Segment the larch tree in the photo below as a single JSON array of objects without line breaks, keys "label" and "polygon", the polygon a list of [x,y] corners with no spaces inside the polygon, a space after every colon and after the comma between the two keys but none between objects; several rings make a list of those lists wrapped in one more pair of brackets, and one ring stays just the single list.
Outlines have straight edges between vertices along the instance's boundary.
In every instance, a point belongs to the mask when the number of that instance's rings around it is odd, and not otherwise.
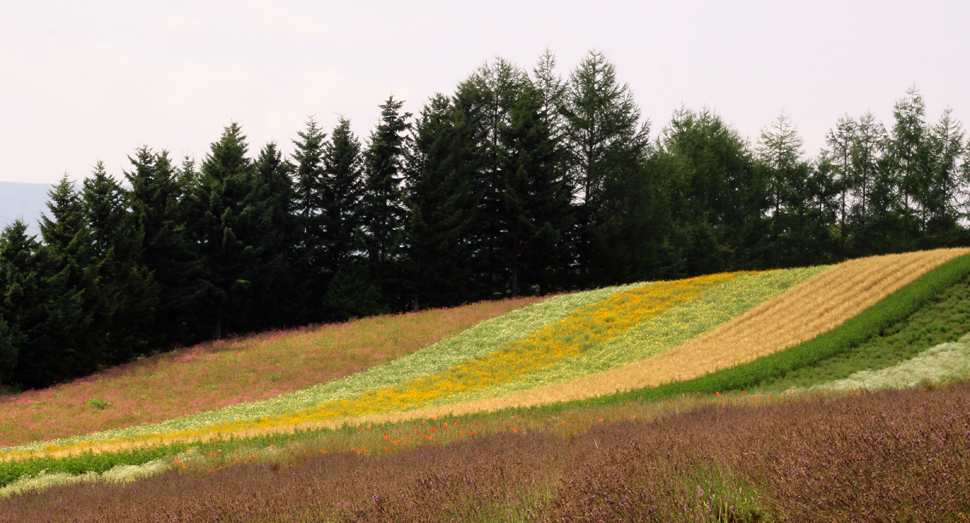
[{"label": "larch tree", "polygon": [[643,177],[642,163],[649,151],[649,122],[641,120],[641,112],[628,85],[619,83],[614,66],[602,52],[593,51],[572,71],[564,97],[563,109],[568,125],[565,137],[571,168],[571,182],[576,189],[579,269],[582,286],[603,285],[629,276],[619,276],[623,270],[615,265],[621,260],[641,258],[637,250],[646,245],[643,239],[630,236],[633,232],[647,229],[640,224],[622,232],[632,220],[649,216],[645,208],[652,204],[651,198],[641,192],[650,185]]}]

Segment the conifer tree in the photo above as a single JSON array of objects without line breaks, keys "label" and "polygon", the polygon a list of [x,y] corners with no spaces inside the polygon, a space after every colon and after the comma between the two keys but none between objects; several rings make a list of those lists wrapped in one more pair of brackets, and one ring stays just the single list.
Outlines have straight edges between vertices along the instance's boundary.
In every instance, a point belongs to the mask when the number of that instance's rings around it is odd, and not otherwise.
[{"label": "conifer tree", "polygon": [[129,193],[107,174],[102,162],[98,162],[92,176],[84,180],[82,189],[83,213],[88,230],[92,260],[86,270],[96,275],[96,281],[89,296],[94,316],[89,349],[96,364],[116,364],[127,362],[146,347],[146,333],[153,322],[154,309],[158,300],[158,287],[152,280],[150,271],[141,263],[143,231],[128,213]]},{"label": "conifer tree", "polygon": [[331,135],[331,139],[325,144],[323,161],[326,180],[324,187],[322,217],[326,237],[323,254],[324,266],[327,272],[326,291],[323,297],[323,309],[324,317],[331,320],[340,320],[374,314],[385,310],[379,289],[366,271],[358,250],[362,243],[362,202],[364,187],[364,159],[361,143],[352,132],[349,121],[341,117]]},{"label": "conifer tree", "polygon": [[27,354],[37,349],[35,341],[38,334],[36,327],[43,314],[43,309],[46,304],[39,285],[40,281],[36,257],[39,245],[35,238],[26,235],[27,226],[23,221],[18,220],[5,227],[0,235],[0,388],[15,384],[18,378],[16,373],[18,361],[21,351]]},{"label": "conifer tree", "polygon": [[844,260],[846,256],[846,243],[849,236],[848,223],[849,206],[851,205],[850,195],[855,191],[854,182],[857,178],[852,170],[853,165],[852,158],[853,145],[856,132],[856,125],[853,119],[846,115],[838,120],[835,128],[829,131],[826,136],[826,142],[830,149],[832,176],[839,189],[839,219],[840,259]]},{"label": "conifer tree", "polygon": [[929,129],[929,142],[930,170],[923,200],[926,209],[927,221],[923,243],[924,247],[939,247],[966,242],[966,238],[958,228],[959,213],[958,209],[961,187],[960,171],[958,163],[964,152],[964,134],[961,123],[953,117],[952,110],[948,107],[944,111],[937,123]]},{"label": "conifer tree", "polygon": [[359,227],[360,219],[358,209],[361,203],[363,188],[363,160],[361,143],[352,132],[349,120],[341,118],[332,133],[331,139],[325,144],[323,160],[325,179],[323,194],[322,218],[325,235],[324,254],[325,266],[331,277],[352,262],[355,256],[355,240]]},{"label": "conifer tree", "polygon": [[[26,387],[43,387],[68,378],[88,373],[97,368],[98,360],[92,357],[91,329],[94,318],[93,290],[95,286],[94,271],[84,270],[93,264],[88,230],[85,226],[83,204],[73,185],[66,176],[49,192],[48,213],[41,216],[40,227],[43,244],[38,253],[36,265],[40,279],[38,285],[43,308],[28,336],[28,348],[22,348],[18,357],[16,380]],[[21,323],[22,333],[27,331]]]},{"label": "conifer tree", "polygon": [[124,174],[131,187],[131,212],[134,225],[142,234],[140,263],[151,273],[157,294],[153,325],[143,335],[150,347],[167,347],[177,343],[185,345],[202,339],[196,323],[199,313],[200,260],[188,233],[187,198],[194,180],[194,165],[188,158],[180,169],[174,166],[167,151],[154,152],[149,147],[140,147],[129,159],[133,168]]},{"label": "conifer tree", "polygon": [[404,198],[408,213],[405,229],[407,240],[406,274],[409,279],[408,290],[413,311],[423,307],[459,304],[467,294],[472,271],[468,263],[470,252],[464,240],[475,214],[470,192],[471,180],[461,164],[461,138],[456,131],[456,109],[451,99],[439,94],[430,99],[421,112],[414,126],[405,173]]},{"label": "conifer tree", "polygon": [[299,140],[293,140],[296,149],[293,155],[294,171],[294,208],[296,215],[296,268],[297,280],[300,284],[298,291],[299,303],[307,318],[314,317],[324,288],[323,284],[325,267],[324,250],[325,237],[323,212],[326,177],[323,161],[326,135],[312,116],[307,121],[305,130],[298,132]]},{"label": "conifer tree", "polygon": [[260,152],[254,166],[255,175],[252,189],[247,198],[247,205],[253,209],[254,242],[260,246],[260,254],[257,263],[259,270],[253,280],[254,305],[248,324],[248,329],[265,329],[283,324],[292,324],[300,320],[301,312],[297,308],[293,298],[296,293],[297,281],[294,275],[297,260],[296,239],[293,215],[294,201],[293,183],[291,177],[293,166],[284,160],[275,142],[269,142]]},{"label": "conifer tree", "polygon": [[[253,279],[260,276],[259,260],[262,253],[257,226],[257,209],[253,208],[251,195],[254,190],[255,169],[253,163],[246,157],[247,145],[240,126],[234,122],[226,127],[219,141],[213,143],[201,169],[193,196],[191,215],[193,241],[197,243],[202,261],[202,287],[201,302],[208,317],[212,336],[218,338],[229,332],[244,328],[246,316],[255,298],[250,291]],[[238,325],[228,323],[235,320]]]},{"label": "conifer tree", "polygon": [[[366,257],[369,274],[389,305],[392,298],[401,295],[401,286],[399,261],[402,254],[403,242],[402,228],[406,215],[401,193],[402,169],[405,151],[406,133],[410,127],[410,113],[401,113],[402,101],[395,101],[392,95],[381,107],[381,121],[372,133],[364,156],[365,166],[365,178],[360,211],[362,230],[361,247]],[[399,303],[394,308],[404,305]]]},{"label": "conifer tree", "polygon": [[572,218],[571,200],[572,191],[567,179],[562,158],[564,151],[554,132],[552,117],[542,108],[545,104],[542,93],[526,84],[520,92],[519,97],[511,111],[509,123],[500,128],[499,161],[504,201],[504,211],[501,216],[503,235],[500,252],[509,273],[509,292],[514,297],[521,293],[548,292],[555,288],[557,277],[565,276],[563,269],[567,264],[565,242]]},{"label": "conifer tree", "polygon": [[925,188],[930,185],[930,162],[928,132],[925,113],[925,102],[917,89],[913,86],[907,90],[905,97],[897,101],[894,107],[894,122],[891,138],[888,143],[888,151],[892,174],[898,189],[900,200],[899,214],[902,221],[898,234],[901,239],[899,247],[907,250],[911,242],[925,227],[927,219],[927,203],[928,196]]},{"label": "conifer tree", "polygon": [[872,233],[886,215],[894,210],[879,203],[878,195],[882,192],[878,190],[883,184],[879,181],[884,178],[883,168],[886,139],[886,131],[871,112],[866,112],[855,122],[851,153],[851,172],[853,177],[849,182],[853,189],[853,202],[850,213],[851,219],[852,240],[848,256],[853,257],[883,252],[874,246]]},{"label": "conifer tree", "polygon": [[580,276],[584,286],[596,286],[636,277],[632,273],[642,271],[628,265],[644,258],[649,243],[637,231],[646,232],[653,198],[647,192],[651,185],[642,166],[649,149],[649,122],[641,122],[640,110],[628,85],[617,82],[615,67],[602,52],[592,51],[570,75],[563,110],[569,123],[566,137],[570,153],[571,175],[577,191],[578,247]]},{"label": "conifer tree", "polygon": [[659,270],[657,277],[690,276],[740,268],[750,269],[763,266],[757,239],[762,236],[764,207],[763,187],[746,141],[717,114],[707,108],[697,112],[682,108],[675,112],[671,121],[661,133],[660,148],[653,161],[662,164],[657,167],[663,193],[658,204],[660,216],[668,215],[670,221],[666,244],[657,245],[656,250],[666,254],[656,260]]},{"label": "conifer tree", "polygon": [[528,81],[527,73],[507,60],[497,57],[493,62],[484,64],[459,86],[455,96],[457,135],[462,145],[458,146],[466,166],[462,168],[469,180],[470,205],[475,206],[475,218],[467,234],[473,273],[472,286],[475,299],[485,299],[508,295],[508,266],[502,255],[502,235],[506,232],[502,218],[505,208],[500,160],[502,146],[500,130],[511,123],[511,113],[522,88]]}]

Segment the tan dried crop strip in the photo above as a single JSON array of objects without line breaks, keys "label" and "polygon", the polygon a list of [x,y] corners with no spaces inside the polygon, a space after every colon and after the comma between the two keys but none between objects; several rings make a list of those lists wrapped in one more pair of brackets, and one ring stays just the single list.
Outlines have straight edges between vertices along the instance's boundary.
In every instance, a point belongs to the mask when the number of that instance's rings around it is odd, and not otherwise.
[{"label": "tan dried crop strip", "polygon": [[717,370],[747,362],[796,345],[834,328],[938,266],[970,251],[964,248],[927,251],[856,259],[839,264],[699,338],[660,354],[617,369],[498,398],[491,398],[420,411],[396,413],[367,421],[391,421],[448,414],[461,414],[531,406],[589,398],[617,392],[695,378]]}]

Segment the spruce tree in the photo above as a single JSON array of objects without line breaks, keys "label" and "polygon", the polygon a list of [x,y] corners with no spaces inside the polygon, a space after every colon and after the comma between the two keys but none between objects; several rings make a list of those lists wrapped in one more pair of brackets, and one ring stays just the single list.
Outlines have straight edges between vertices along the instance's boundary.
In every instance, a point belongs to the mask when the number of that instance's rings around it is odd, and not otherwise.
[{"label": "spruce tree", "polygon": [[349,119],[340,118],[338,124],[333,130],[331,138],[325,145],[323,160],[325,178],[324,189],[322,193],[322,220],[325,240],[323,252],[324,265],[331,276],[336,274],[355,259],[355,240],[359,227],[359,210],[363,189],[363,156],[361,143],[352,132]]},{"label": "spruce tree", "polygon": [[339,320],[376,314],[386,310],[383,305],[384,301],[372,278],[368,276],[358,251],[362,241],[361,220],[361,205],[364,187],[364,161],[361,143],[352,132],[349,121],[341,117],[324,147],[324,163],[325,180],[321,218],[326,235],[323,247],[323,266],[327,272],[326,291],[322,299],[323,313],[328,320]]},{"label": "spruce tree", "polygon": [[294,167],[284,160],[274,141],[269,142],[261,151],[254,165],[255,175],[252,179],[252,188],[247,197],[246,204],[251,210],[252,243],[259,246],[259,255],[256,261],[257,271],[252,279],[253,305],[249,312],[246,326],[247,330],[262,330],[285,324],[292,325],[302,319],[295,299],[297,284],[295,273],[297,257],[296,240],[293,211],[294,205],[294,191],[291,176]]},{"label": "spruce tree", "polygon": [[511,111],[509,123],[500,128],[499,166],[505,207],[501,216],[503,235],[500,252],[508,271],[510,294],[514,297],[522,293],[548,292],[558,287],[557,279],[566,276],[564,269],[567,265],[566,235],[572,224],[571,187],[568,182],[562,159],[564,151],[555,133],[552,116],[546,112],[542,93],[526,84]]},{"label": "spruce tree", "polygon": [[296,278],[299,283],[297,295],[304,318],[315,318],[326,283],[326,264],[324,252],[325,236],[323,211],[326,186],[326,175],[323,161],[326,135],[312,116],[307,121],[305,130],[298,132],[299,140],[293,140],[296,149],[293,154],[294,174],[294,195],[296,263]]},{"label": "spruce tree", "polygon": [[131,212],[134,225],[142,234],[140,263],[151,273],[157,295],[153,324],[144,335],[150,347],[163,348],[178,344],[186,345],[202,339],[198,330],[197,319],[201,310],[199,300],[201,262],[188,233],[187,199],[194,181],[194,164],[187,158],[180,169],[174,166],[167,151],[154,152],[149,147],[140,147],[129,159],[133,168],[124,174],[131,187]]},{"label": "spruce tree", "polygon": [[259,261],[262,253],[257,226],[258,209],[253,207],[251,194],[254,190],[255,171],[253,163],[246,157],[247,145],[240,126],[234,122],[226,127],[219,141],[213,143],[203,164],[194,190],[191,214],[192,237],[198,248],[202,262],[201,273],[202,286],[201,301],[210,326],[210,335],[216,338],[246,327],[245,321],[256,297],[251,292],[252,280],[260,276]]},{"label": "spruce tree", "polygon": [[406,121],[411,117],[410,113],[401,113],[402,101],[395,101],[392,95],[381,107],[381,121],[371,135],[365,155],[365,180],[361,203],[361,247],[366,257],[369,276],[382,293],[389,307],[400,308],[402,303],[391,303],[394,297],[402,295],[399,260],[402,255],[403,239],[402,229],[406,216],[401,194],[402,166],[405,152],[406,134],[411,125]]},{"label": "spruce tree", "polygon": [[20,349],[16,371],[17,381],[26,387],[42,387],[95,370],[99,362],[96,354],[98,339],[91,340],[96,303],[93,295],[96,281],[94,272],[86,269],[94,264],[88,230],[85,225],[83,204],[71,181],[65,176],[49,191],[48,212],[41,215],[40,226],[43,243],[36,257],[40,298],[43,307],[30,330],[21,323],[21,332],[26,333],[28,347]]},{"label": "spruce tree", "polygon": [[460,151],[466,166],[461,168],[468,174],[470,201],[474,207],[476,216],[467,235],[473,273],[471,285],[474,299],[489,299],[508,294],[508,265],[502,255],[502,235],[506,232],[502,217],[505,211],[504,185],[501,172],[500,157],[502,149],[500,130],[510,124],[512,111],[522,88],[529,80],[526,72],[505,59],[497,58],[491,63],[484,64],[459,86],[455,97],[457,134],[462,144],[455,149]]},{"label": "spruce tree", "polygon": [[470,256],[467,243],[463,241],[472,223],[475,212],[470,192],[471,180],[461,165],[461,138],[456,132],[456,110],[452,100],[440,94],[431,98],[422,110],[415,124],[405,172],[404,199],[408,212],[405,228],[407,243],[406,273],[409,282],[408,289],[412,309],[459,304],[469,291],[468,286],[472,271],[468,263]]},{"label": "spruce tree", "polygon": [[666,215],[670,218],[669,229],[663,236],[668,240],[656,246],[658,270],[657,276],[666,278],[698,275],[733,269],[749,269],[763,266],[759,252],[765,202],[762,194],[763,187],[746,141],[717,114],[707,108],[697,112],[682,108],[675,112],[671,121],[661,133],[658,152],[653,162],[659,171],[659,184],[663,193],[659,201],[661,228]]},{"label": "spruce tree", "polygon": [[152,280],[150,270],[141,264],[143,231],[128,212],[130,204],[129,193],[107,174],[102,163],[98,162],[91,177],[84,180],[81,194],[84,218],[88,229],[92,261],[86,270],[96,275],[96,282],[89,297],[95,305],[91,311],[94,316],[90,351],[97,364],[117,364],[129,361],[132,357],[143,352],[147,344],[147,334],[153,321],[154,310],[158,300],[158,287]]},{"label": "spruce tree", "polygon": [[26,235],[27,226],[23,221],[18,220],[4,228],[0,236],[0,388],[16,384],[18,378],[16,373],[18,361],[21,351],[28,354],[37,348],[32,342],[37,324],[43,314],[42,308],[46,305],[41,291],[36,257],[39,245],[35,238]]}]

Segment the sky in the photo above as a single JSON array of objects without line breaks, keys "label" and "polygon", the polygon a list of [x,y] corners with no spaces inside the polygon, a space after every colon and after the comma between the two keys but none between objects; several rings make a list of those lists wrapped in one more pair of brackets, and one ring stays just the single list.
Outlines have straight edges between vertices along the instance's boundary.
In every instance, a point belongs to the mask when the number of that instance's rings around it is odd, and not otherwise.
[{"label": "sky", "polygon": [[232,120],[242,124],[253,157],[271,139],[286,153],[311,114],[329,131],[341,115],[350,119],[355,133],[365,140],[378,121],[380,104],[390,96],[405,100],[405,109],[416,114],[433,93],[453,94],[455,87],[485,62],[500,56],[530,71],[545,48],[552,51],[565,78],[592,49],[603,51],[616,68],[618,79],[628,85],[656,137],[677,108],[712,108],[751,142],[784,111],[801,132],[807,157],[814,157],[841,115],[856,117],[868,110],[890,127],[893,105],[914,84],[926,101],[929,119],[934,122],[948,105],[961,122],[970,118],[970,30],[970,1],[640,1],[618,2],[502,0],[486,2],[423,1],[298,2],[241,0],[230,2],[9,2],[0,17],[0,181],[54,183],[66,174],[73,181],[88,176],[99,159],[118,178],[129,165],[128,156],[143,145],[201,159]]}]

